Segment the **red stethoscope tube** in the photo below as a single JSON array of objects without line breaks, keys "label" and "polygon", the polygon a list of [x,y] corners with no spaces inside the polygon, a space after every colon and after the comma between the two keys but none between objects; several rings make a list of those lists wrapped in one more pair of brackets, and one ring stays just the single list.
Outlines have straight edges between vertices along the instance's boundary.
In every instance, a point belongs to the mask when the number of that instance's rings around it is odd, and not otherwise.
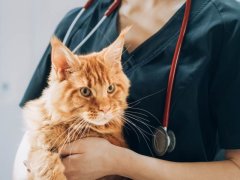
[{"label": "red stethoscope tube", "polygon": [[104,14],[104,15],[108,17],[109,16],[113,13],[116,9],[117,8],[121,5],[121,1],[123,0],[114,0],[114,1],[107,10]]},{"label": "red stethoscope tube", "polygon": [[93,3],[95,0],[88,0],[84,6],[83,7],[84,9],[88,9]]},{"label": "red stethoscope tube", "polygon": [[174,79],[175,81],[176,70],[179,58],[180,53],[187,27],[191,10],[191,0],[187,0],[186,3],[185,11],[183,20],[179,36],[175,50],[174,55],[172,62],[170,71],[169,76],[167,90],[166,96],[164,113],[163,118],[163,124],[162,122],[163,128],[168,129],[170,111],[171,101],[173,89]]}]

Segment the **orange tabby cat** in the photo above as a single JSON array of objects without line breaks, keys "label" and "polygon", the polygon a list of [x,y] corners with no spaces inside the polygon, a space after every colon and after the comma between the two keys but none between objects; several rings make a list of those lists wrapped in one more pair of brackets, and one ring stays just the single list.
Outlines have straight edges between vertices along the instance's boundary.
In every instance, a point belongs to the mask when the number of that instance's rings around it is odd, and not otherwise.
[{"label": "orange tabby cat", "polygon": [[[30,133],[31,150],[27,161],[30,169],[28,180],[66,180],[64,173],[64,167],[59,156],[58,151],[64,144],[86,137],[101,137],[107,139],[113,144],[123,147],[127,147],[122,134],[122,130],[124,123],[123,117],[124,111],[127,107],[126,99],[128,95],[130,84],[128,79],[122,70],[121,61],[121,57],[124,44],[124,37],[129,29],[124,29],[117,39],[108,47],[99,52],[93,53],[86,55],[75,55],[54,36],[51,41],[52,49],[52,67],[48,82],[48,86],[43,92],[42,96],[35,100],[28,102],[24,108],[24,113],[28,129]],[[117,176],[109,176],[102,179],[125,179],[125,178]]]}]

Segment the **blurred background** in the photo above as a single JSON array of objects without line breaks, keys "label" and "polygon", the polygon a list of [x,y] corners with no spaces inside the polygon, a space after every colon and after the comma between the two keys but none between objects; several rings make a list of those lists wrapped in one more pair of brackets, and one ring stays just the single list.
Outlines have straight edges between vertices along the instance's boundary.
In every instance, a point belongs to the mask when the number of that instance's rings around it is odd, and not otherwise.
[{"label": "blurred background", "polygon": [[39,61],[57,24],[66,13],[73,8],[83,5],[86,0],[72,0],[68,1],[64,0],[23,0],[19,1],[15,0],[0,0],[0,121],[0,173],[0,180],[8,180],[12,179],[12,170],[14,158],[16,152],[24,131],[21,110],[18,105],[22,96]]}]

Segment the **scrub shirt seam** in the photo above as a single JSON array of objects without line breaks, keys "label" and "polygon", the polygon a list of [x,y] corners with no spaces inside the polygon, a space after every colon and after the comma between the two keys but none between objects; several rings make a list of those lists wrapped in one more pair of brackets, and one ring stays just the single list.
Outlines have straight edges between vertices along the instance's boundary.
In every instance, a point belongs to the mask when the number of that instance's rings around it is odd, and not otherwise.
[{"label": "scrub shirt seam", "polygon": [[[224,53],[223,49],[223,46],[224,42],[223,44],[225,37],[225,33],[226,25],[223,18],[222,14],[217,5],[215,2],[216,1],[211,0],[212,3],[219,15],[219,16],[221,19],[223,25],[222,40],[221,47],[219,51],[220,52],[219,55],[219,60],[223,51]],[[215,120],[214,116],[214,113],[211,111],[209,111],[213,113],[212,115]],[[211,106],[211,98],[209,99],[210,101],[210,108]],[[209,95],[211,95],[211,92],[209,88],[210,93],[209,91]],[[216,74],[212,74],[212,79],[213,77],[213,76]],[[208,96],[211,97],[213,96]],[[217,129],[218,131],[218,126]]]},{"label": "scrub shirt seam", "polygon": [[[219,15],[219,18],[220,16],[222,23],[223,21],[222,17],[219,11],[216,7],[213,1],[211,0],[209,0],[210,3],[211,1],[213,5],[217,11]],[[223,33],[223,38],[222,39],[224,39],[224,29],[223,31],[222,35]],[[173,106],[176,104],[176,99],[175,102],[174,101]],[[223,45],[221,45],[221,50],[223,49]],[[179,92],[175,95],[180,94],[180,92]],[[186,88],[187,86],[188,85],[183,86]],[[223,51],[219,51],[221,52]],[[222,41],[223,41],[224,40],[222,40]],[[172,110],[172,112],[173,112],[173,111]]]},{"label": "scrub shirt seam", "polygon": [[[233,145],[230,142],[230,144],[225,142],[220,138],[219,133],[219,120],[216,116],[214,117],[213,117],[216,122],[217,126],[217,135],[218,133],[217,139],[219,146],[219,148],[224,149],[235,149]],[[227,32],[226,29],[226,24],[224,20],[224,18],[221,11],[215,1],[211,0],[219,14],[219,15],[221,18],[223,26],[223,33],[222,33],[223,35],[222,42],[225,42],[223,41],[226,40],[226,36],[225,33]],[[219,57],[224,53],[223,48],[224,50],[224,43],[223,43],[222,43],[221,50],[219,54]],[[216,70],[217,72],[217,68],[216,66]],[[213,77],[213,78],[217,78],[215,77],[217,76]],[[213,115],[215,114],[217,113],[213,113]],[[221,58],[218,58],[220,59],[221,59]],[[211,95],[210,97],[212,97]],[[210,107],[212,107],[211,105]]]},{"label": "scrub shirt seam", "polygon": [[[223,38],[221,39],[225,39],[225,35],[226,25],[224,21],[224,19],[222,15],[222,13],[218,7],[215,1],[211,0],[210,0],[217,11],[219,15],[219,17],[220,17],[223,24],[223,34],[222,32]],[[221,46],[221,50],[223,49],[223,43]],[[219,51],[221,52],[223,51]]]},{"label": "scrub shirt seam", "polygon": [[[165,45],[161,45],[166,47],[162,48],[159,48],[154,51],[151,56],[145,58],[140,61],[142,62],[138,64],[135,66],[131,66],[133,67],[127,70],[126,69],[126,73],[134,72],[134,70],[135,70],[139,67],[143,66],[143,65],[148,63],[148,62],[152,61],[154,57],[158,55],[159,53],[163,51],[167,48],[169,43],[175,39],[179,32],[179,31],[177,32],[168,40],[163,44]],[[134,54],[132,57],[134,58]],[[148,59],[150,60],[147,60]]]},{"label": "scrub shirt seam", "polygon": [[[175,101],[172,103],[170,113],[170,119],[176,119],[174,118],[176,115],[176,111],[174,111],[176,107],[176,105],[180,97],[183,97],[184,93],[185,95],[187,91],[185,91],[179,90],[175,95]],[[186,83],[186,85],[182,87],[182,89],[186,89],[190,87],[193,84],[189,82],[194,79],[192,75],[191,80],[190,79],[187,85]],[[203,151],[204,157],[208,162],[209,160],[209,159],[207,155],[206,151],[203,147]],[[199,71],[205,67],[203,65],[199,70]],[[201,143],[203,146],[204,147],[206,146],[203,144],[203,140]],[[202,133],[201,129],[200,128],[199,132]],[[203,139],[201,134],[200,138]],[[200,125],[200,122],[199,123]]]}]

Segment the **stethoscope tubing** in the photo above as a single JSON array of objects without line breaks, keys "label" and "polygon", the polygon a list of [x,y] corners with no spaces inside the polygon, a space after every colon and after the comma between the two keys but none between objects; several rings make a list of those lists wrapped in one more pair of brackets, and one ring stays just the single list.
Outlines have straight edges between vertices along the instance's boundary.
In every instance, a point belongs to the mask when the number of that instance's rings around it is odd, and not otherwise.
[{"label": "stethoscope tubing", "polygon": [[101,25],[106,19],[107,17],[105,14],[97,24],[96,26],[95,24],[95,26],[87,35],[76,47],[73,51],[73,53],[76,53],[79,48],[90,38]]},{"label": "stethoscope tubing", "polygon": [[165,130],[167,130],[169,122],[170,111],[172,95],[174,82],[176,74],[176,71],[178,63],[181,50],[184,38],[188,24],[191,10],[191,0],[187,0],[185,9],[184,16],[178,40],[176,46],[172,62],[169,75],[167,90],[165,103],[165,107],[164,112],[162,125]]},{"label": "stethoscope tubing", "polygon": [[[114,1],[105,12],[104,15],[91,31],[90,31],[84,39],[74,48],[73,53],[76,53],[81,46],[86,43],[86,42],[96,31],[107,18],[108,17],[120,6],[121,2],[121,0],[114,0]],[[63,44],[67,44],[66,43],[75,25],[82,15],[87,9],[91,7],[91,6],[94,2],[94,0],[89,0],[83,7],[81,10],[74,19],[69,28],[63,40]]]},{"label": "stethoscope tubing", "polygon": [[70,35],[70,34],[72,31],[75,25],[85,11],[92,5],[95,0],[88,0],[81,10],[74,19],[69,28],[63,40],[63,44],[66,44],[66,42],[68,39]]}]

